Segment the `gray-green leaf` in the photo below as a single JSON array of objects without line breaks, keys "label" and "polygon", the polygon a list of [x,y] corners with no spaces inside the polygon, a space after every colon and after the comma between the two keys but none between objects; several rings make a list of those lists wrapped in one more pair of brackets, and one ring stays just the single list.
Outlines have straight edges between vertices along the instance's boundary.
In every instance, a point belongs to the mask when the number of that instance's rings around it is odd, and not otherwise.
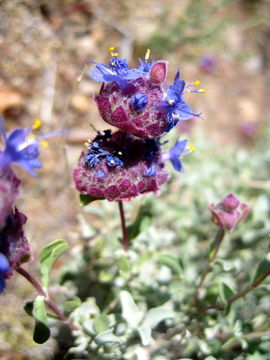
[{"label": "gray-green leaf", "polygon": [[129,292],[125,291],[121,291],[120,295],[120,299],[122,308],[122,314],[123,318],[127,321],[128,325],[134,328],[138,326],[143,317],[143,313],[138,307],[134,301],[131,294]]},{"label": "gray-green leaf", "polygon": [[49,279],[51,269],[56,260],[67,250],[68,246],[67,242],[65,240],[61,239],[57,239],[49,244],[44,248],[42,250],[40,254],[40,263],[41,277],[41,281],[43,285],[46,289],[48,289]]},{"label": "gray-green leaf", "polygon": [[36,343],[41,344],[45,342],[49,339],[50,335],[50,330],[47,325],[48,324],[48,320],[44,301],[44,297],[40,296],[38,296],[34,302],[33,307],[32,315],[35,317],[36,321],[34,330],[33,339]]}]

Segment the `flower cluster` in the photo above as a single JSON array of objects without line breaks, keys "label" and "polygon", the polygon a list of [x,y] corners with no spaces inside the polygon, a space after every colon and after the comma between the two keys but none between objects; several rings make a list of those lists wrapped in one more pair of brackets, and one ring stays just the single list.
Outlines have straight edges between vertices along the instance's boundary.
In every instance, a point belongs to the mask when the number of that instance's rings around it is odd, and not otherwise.
[{"label": "flower cluster", "polygon": [[130,69],[127,61],[120,58],[111,46],[111,59],[108,66],[100,63],[96,63],[90,74],[91,78],[101,83],[100,91],[94,98],[101,116],[105,122],[116,127],[118,131],[112,134],[110,130],[106,130],[103,134],[99,132],[94,140],[86,142],[87,149],[81,155],[77,167],[73,173],[75,184],[80,193],[89,195],[93,197],[111,200],[125,200],[150,191],[158,192],[161,185],[167,181],[169,175],[165,169],[165,161],[170,160],[175,170],[182,172],[182,164],[180,159],[192,151],[193,147],[187,145],[187,140],[177,141],[170,151],[163,152],[161,138],[173,128],[180,121],[202,116],[193,112],[189,105],[185,103],[184,95],[193,92],[203,93],[205,89],[189,90],[191,86],[198,85],[199,81],[187,85],[184,80],[180,80],[180,73],[178,69],[173,83],[165,89],[164,84],[167,73],[167,62],[162,60],[149,62],[150,51],[148,49],[144,61],[140,59],[138,67]]},{"label": "flower cluster", "polygon": [[4,121],[0,118],[0,131],[4,144],[4,149],[0,151],[0,294],[5,290],[5,279],[10,278],[15,270],[23,263],[28,261],[31,257],[31,253],[30,246],[26,237],[25,237],[23,228],[28,218],[13,205],[19,193],[19,188],[21,181],[15,174],[11,166],[14,162],[18,164],[32,175],[38,176],[34,169],[43,167],[38,159],[40,152],[40,145],[45,145],[45,138],[63,133],[63,131],[53,133],[43,136],[35,138],[31,130],[36,129],[40,126],[40,121],[36,121],[33,127],[24,129],[18,128],[7,135],[4,126]]}]

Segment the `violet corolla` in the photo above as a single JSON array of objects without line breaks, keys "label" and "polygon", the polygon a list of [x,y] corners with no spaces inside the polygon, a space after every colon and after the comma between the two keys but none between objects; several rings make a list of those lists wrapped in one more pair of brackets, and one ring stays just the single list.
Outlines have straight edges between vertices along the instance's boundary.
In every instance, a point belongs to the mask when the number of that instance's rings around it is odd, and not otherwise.
[{"label": "violet corolla", "polygon": [[5,147],[4,151],[0,151],[0,170],[6,167],[12,163],[16,163],[23,167],[27,171],[34,176],[38,176],[34,169],[43,167],[40,161],[38,158],[40,154],[40,144],[43,143],[44,145],[44,140],[50,137],[66,133],[66,131],[59,131],[53,132],[43,136],[35,137],[32,133],[32,128],[27,128],[23,129],[19,128],[14,130],[9,134],[7,135],[5,131],[3,119],[0,119],[0,132],[2,135],[4,141]]},{"label": "violet corolla", "polygon": [[198,81],[186,85],[185,81],[180,80],[180,71],[178,70],[174,79],[174,83],[168,87],[165,98],[164,100],[156,105],[157,108],[166,110],[166,115],[168,122],[168,124],[165,131],[168,132],[177,124],[179,120],[186,120],[190,119],[194,117],[200,117],[202,114],[197,114],[193,112],[191,108],[184,100],[183,95],[187,93],[195,92],[200,93],[204,93],[206,89],[192,90],[185,90],[185,89],[194,85],[198,85],[201,83]]}]

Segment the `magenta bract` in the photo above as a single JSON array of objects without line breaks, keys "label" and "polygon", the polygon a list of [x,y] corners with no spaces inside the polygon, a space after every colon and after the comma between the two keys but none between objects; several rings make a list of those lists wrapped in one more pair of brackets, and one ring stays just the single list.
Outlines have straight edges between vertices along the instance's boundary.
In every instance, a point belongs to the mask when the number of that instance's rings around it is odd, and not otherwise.
[{"label": "magenta bract", "polygon": [[[149,76],[136,79],[124,86],[116,82],[112,82],[102,85],[100,92],[95,98],[100,114],[105,121],[121,130],[140,137],[147,138],[156,138],[165,132],[168,122],[166,118],[166,110],[157,108],[156,104],[160,103],[164,98],[164,92],[162,83],[165,79],[167,70],[167,64],[163,61],[159,61],[154,64],[150,71]],[[132,99],[137,94],[144,95],[147,100],[146,105],[142,108],[137,109],[133,104]]]},{"label": "magenta bract", "polygon": [[1,241],[0,246],[0,253],[4,254],[9,263],[10,269],[5,275],[6,278],[10,278],[12,275],[14,270],[18,268],[21,264],[30,260],[31,256],[31,252],[29,242],[25,236],[23,227],[27,221],[27,217],[23,213],[19,212],[16,207],[14,211],[10,212],[6,219],[5,225],[0,232],[0,237]]},{"label": "magenta bract", "polygon": [[[164,163],[161,155],[160,146],[155,143],[151,144],[151,140],[140,139],[124,132],[118,131],[110,138],[100,142],[99,145],[98,161],[91,166],[87,165],[86,158],[86,153],[82,153],[77,166],[73,173],[73,176],[76,187],[81,194],[85,194],[100,198],[104,198],[110,200],[128,200],[140,194],[151,192],[158,192],[161,185],[166,182],[168,178],[168,174],[164,169]],[[113,154],[119,154],[121,151],[121,161],[122,165],[110,166],[108,159]],[[108,154],[107,157],[100,154]],[[93,154],[96,151],[92,150]]]},{"label": "magenta bract", "polygon": [[249,215],[250,209],[248,205],[240,202],[238,198],[233,194],[229,194],[217,204],[210,204],[209,208],[212,214],[212,221],[218,226],[226,230],[231,231],[236,227],[238,223],[242,221]]},{"label": "magenta bract", "polygon": [[19,192],[18,188],[21,181],[18,179],[13,171],[10,167],[11,166],[7,166],[3,168],[0,168],[0,230],[2,229],[5,224],[6,219],[8,215],[11,211],[16,198],[17,198]]}]

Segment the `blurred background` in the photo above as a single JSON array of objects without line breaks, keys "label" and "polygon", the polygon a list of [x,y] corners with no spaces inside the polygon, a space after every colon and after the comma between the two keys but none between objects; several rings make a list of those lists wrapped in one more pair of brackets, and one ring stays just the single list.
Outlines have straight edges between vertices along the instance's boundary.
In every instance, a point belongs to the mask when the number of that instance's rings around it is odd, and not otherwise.
[{"label": "blurred background", "polygon": [[[146,0],[142,1],[108,0],[90,0],[86,1],[64,0],[49,1],[37,0],[1,0],[0,5],[0,111],[6,120],[7,129],[29,126],[38,118],[43,122],[42,133],[64,128],[70,131],[66,137],[49,139],[49,147],[42,152],[43,169],[38,179],[33,179],[18,168],[18,173],[22,177],[24,190],[19,199],[19,209],[28,215],[27,234],[32,243],[34,260],[41,247],[58,237],[64,237],[75,247],[81,237],[84,220],[72,182],[71,172],[86,140],[94,135],[91,125],[100,130],[108,127],[100,118],[92,98],[100,86],[87,76],[91,67],[89,60],[107,63],[110,57],[108,47],[114,46],[122,58],[126,58],[132,66],[136,66],[138,57],[144,58],[147,48],[151,49],[151,59],[166,59],[169,63],[168,84],[172,81],[179,66],[183,79],[189,82],[200,80],[201,86],[207,90],[206,94],[190,94],[186,99],[195,112],[203,112],[203,118],[181,123],[175,133],[186,134],[197,147],[197,166],[200,162],[200,141],[211,145],[211,151],[207,149],[205,163],[214,163],[216,154],[228,150],[231,154],[225,167],[234,161],[234,154],[240,149],[259,158],[257,143],[262,144],[259,151],[263,154],[269,143],[267,136],[269,115],[270,49],[270,0]],[[34,292],[23,280],[15,276],[8,284],[7,291],[0,299],[0,359],[38,359],[52,358],[57,344],[52,340],[40,347],[32,342],[32,321],[24,314],[23,305],[26,301],[33,298]],[[106,215],[102,219],[88,213],[88,218],[101,228]],[[52,294],[63,291],[58,285],[53,285]],[[187,176],[192,183],[192,174],[201,170],[197,167]],[[204,193],[206,203],[212,199],[209,193]],[[35,272],[35,263],[26,266]],[[111,203],[107,206],[113,209],[115,205]],[[269,192],[269,184],[263,185]]]}]

